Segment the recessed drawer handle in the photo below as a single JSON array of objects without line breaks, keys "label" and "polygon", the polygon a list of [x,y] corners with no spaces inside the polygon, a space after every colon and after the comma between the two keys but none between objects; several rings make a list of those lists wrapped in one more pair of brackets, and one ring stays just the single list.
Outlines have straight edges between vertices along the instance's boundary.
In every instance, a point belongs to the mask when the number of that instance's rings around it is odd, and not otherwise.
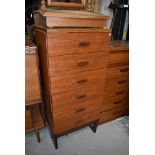
[{"label": "recessed drawer handle", "polygon": [[127,82],[127,80],[121,80],[123,81],[118,81],[118,84],[123,84]]},{"label": "recessed drawer handle", "polygon": [[118,104],[122,102],[122,100],[114,102],[114,104]]},{"label": "recessed drawer handle", "polygon": [[106,112],[104,111],[99,112],[102,114],[103,114]]},{"label": "recessed drawer handle", "polygon": [[117,94],[115,95],[119,95],[124,93],[126,91],[120,91],[115,93]]},{"label": "recessed drawer handle", "polygon": [[77,99],[81,99],[86,97],[87,95],[86,94],[82,94],[82,95],[77,96]]},{"label": "recessed drawer handle", "polygon": [[113,112],[113,114],[118,114],[122,111],[115,111],[117,112]]},{"label": "recessed drawer handle", "polygon": [[77,113],[87,110],[85,108],[79,108],[81,109],[77,109],[76,111]]},{"label": "recessed drawer handle", "polygon": [[77,66],[82,67],[80,66],[85,66],[89,64],[88,61],[80,61],[82,62],[78,62],[77,65]]},{"label": "recessed drawer handle", "polygon": [[129,68],[124,68],[126,69],[120,69],[120,72],[128,72],[129,70]]},{"label": "recessed drawer handle", "polygon": [[88,81],[87,79],[85,79],[77,81],[78,84],[84,83]]},{"label": "recessed drawer handle", "polygon": [[86,41],[82,41],[84,42],[79,42],[78,46],[85,47],[90,45],[90,42]]},{"label": "recessed drawer handle", "polygon": [[78,125],[84,122],[81,120],[80,120],[76,122],[75,125]]}]

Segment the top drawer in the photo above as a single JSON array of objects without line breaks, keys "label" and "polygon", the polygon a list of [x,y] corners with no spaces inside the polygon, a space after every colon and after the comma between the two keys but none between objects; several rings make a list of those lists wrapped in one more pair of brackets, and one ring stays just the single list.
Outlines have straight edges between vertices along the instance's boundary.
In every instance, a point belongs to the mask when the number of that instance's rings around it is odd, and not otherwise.
[{"label": "top drawer", "polygon": [[120,64],[128,64],[129,62],[129,51],[127,50],[123,51],[110,51],[108,61],[108,65],[114,65],[117,64],[115,65]]},{"label": "top drawer", "polygon": [[97,32],[70,32],[66,33],[48,33],[48,50],[49,56],[55,56],[69,54],[77,53],[96,52],[100,52],[109,50],[109,47],[110,37],[109,33]]}]

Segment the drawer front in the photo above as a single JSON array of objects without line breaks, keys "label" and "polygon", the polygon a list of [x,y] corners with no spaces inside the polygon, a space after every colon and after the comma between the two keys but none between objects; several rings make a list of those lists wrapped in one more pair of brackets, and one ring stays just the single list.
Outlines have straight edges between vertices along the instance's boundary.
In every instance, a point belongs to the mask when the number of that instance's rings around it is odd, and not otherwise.
[{"label": "drawer front", "polygon": [[104,96],[104,100],[108,100],[109,98],[113,98],[118,99],[124,97],[125,98],[129,96],[129,90],[125,88],[121,89],[123,88],[119,89],[114,89],[110,91],[105,91]]},{"label": "drawer front", "polygon": [[128,64],[129,62],[129,51],[128,50],[126,51],[110,51],[108,61],[108,65],[123,64]]},{"label": "drawer front", "polygon": [[54,117],[58,119],[62,117],[70,117],[69,115],[73,116],[76,111],[76,114],[81,114],[86,112],[90,110],[95,109],[95,110],[97,109],[99,110],[100,105],[101,107],[103,92],[102,87],[101,89],[97,87],[87,87],[89,88],[84,88],[72,91],[73,92],[69,92],[58,94],[56,94],[52,96],[53,108],[53,113]]},{"label": "drawer front", "polygon": [[125,115],[129,114],[128,113],[128,106],[122,106],[115,108],[108,111],[104,111],[100,113],[100,116],[99,123],[102,123],[107,122],[122,116]]},{"label": "drawer front", "polygon": [[114,119],[113,112],[113,110],[108,110],[110,111],[101,112],[100,115],[99,123],[103,123],[111,120]]},{"label": "drawer front", "polygon": [[108,67],[107,70],[107,75],[106,75],[108,79],[120,77],[129,76],[129,66],[128,65],[124,65],[122,66]]},{"label": "drawer front", "polygon": [[[94,120],[99,117],[100,107],[101,109],[101,103],[102,99],[100,98],[92,100],[82,103],[79,103],[79,105],[75,105],[74,108],[74,109],[76,116],[76,120],[82,119],[82,118],[87,121],[90,120],[90,119]],[[88,120],[87,119],[88,117]]]},{"label": "drawer front", "polygon": [[82,72],[77,74],[70,74],[61,76],[51,77],[51,93],[53,94],[57,93],[64,92],[75,89],[82,88],[87,86],[91,86],[98,85],[102,87],[104,87],[105,81],[106,68],[103,69],[91,71]]},{"label": "drawer front", "polygon": [[103,101],[101,110],[104,111],[106,111],[120,106],[127,105],[129,103],[128,98],[123,97],[121,98],[121,97],[116,99],[114,98],[113,98],[106,100]]},{"label": "drawer front", "polygon": [[73,114],[75,115],[70,115],[70,117],[62,117],[62,119],[56,119],[54,116],[54,133],[56,134],[60,134],[68,131],[79,127],[82,126],[83,126],[97,119],[99,119],[99,111],[93,110],[90,111],[90,107],[89,110],[88,110],[84,112],[78,113]]},{"label": "drawer front", "polygon": [[76,73],[89,70],[98,69],[103,68],[107,66],[107,60],[108,52],[99,52],[95,53],[79,54],[69,55],[54,57],[49,57],[49,70],[50,76],[57,76],[66,74],[71,73]]},{"label": "drawer front", "polygon": [[53,130],[54,128],[54,134],[58,135],[68,131],[74,128],[75,128],[75,119],[72,117],[68,119],[54,120],[52,121],[54,121],[54,125]]},{"label": "drawer front", "polygon": [[100,113],[99,111],[93,111],[86,113],[83,115],[78,116],[80,115],[76,115],[75,120],[75,126],[78,127],[89,123],[94,121],[95,120],[99,119]]},{"label": "drawer front", "polygon": [[54,56],[70,54],[77,53],[95,52],[99,52],[106,51],[109,49],[109,45],[110,39],[109,33],[51,33],[53,34],[48,34],[48,50],[49,56]]},{"label": "drawer front", "polygon": [[128,76],[126,76],[122,77],[113,79],[106,79],[105,84],[105,90],[107,91],[115,89],[117,89],[115,90],[119,89],[123,88],[121,89],[126,88],[128,91],[129,85]]},{"label": "drawer front", "polygon": [[128,113],[128,105],[124,105],[126,106],[121,106],[113,109],[112,112],[113,110],[113,114],[114,118],[116,118],[120,117],[124,115],[127,115]]}]

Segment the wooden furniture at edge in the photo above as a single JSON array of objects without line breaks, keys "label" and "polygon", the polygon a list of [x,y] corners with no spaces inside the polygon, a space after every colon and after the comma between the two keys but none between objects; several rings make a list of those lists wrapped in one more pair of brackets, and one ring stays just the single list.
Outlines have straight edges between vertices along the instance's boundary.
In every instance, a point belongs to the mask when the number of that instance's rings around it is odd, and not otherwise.
[{"label": "wooden furniture at edge", "polygon": [[[104,95],[105,77],[107,65],[109,51],[109,47],[111,35],[111,30],[102,28],[106,25],[105,21],[106,17],[100,16],[96,16],[99,18],[95,18],[95,15],[91,13],[87,13],[86,12],[87,16],[81,16],[79,21],[79,15],[73,14],[65,14],[61,15],[61,11],[57,13],[59,22],[59,16],[63,16],[62,23],[56,23],[52,22],[52,17],[48,18],[47,14],[53,16],[52,12],[45,13],[40,19],[38,13],[37,14],[38,21],[40,21],[45,16],[46,23],[39,23],[44,25],[38,25],[38,22],[36,23],[35,32],[35,41],[37,45],[39,53],[39,57],[41,62],[41,70],[46,104],[47,118],[49,130],[51,134],[52,139],[56,149],[58,148],[57,138],[61,136],[83,127],[89,125],[93,132],[96,132],[97,126],[99,122],[100,110]],[[79,24],[78,27],[67,28],[66,25],[71,26],[75,26],[77,22]],[[53,28],[53,24],[59,24],[57,26],[62,26],[58,28],[54,27]],[[71,19],[69,18],[73,18],[72,22],[66,22]],[[95,26],[100,28],[90,28]],[[63,23],[65,25],[62,27]]]},{"label": "wooden furniture at edge", "polygon": [[25,128],[26,132],[28,132],[35,131],[37,138],[38,142],[40,142],[40,140],[39,129],[45,126],[44,119],[44,114],[42,98],[41,93],[40,77],[39,72],[38,59],[37,52],[37,48],[34,44],[30,39],[26,38],[25,41],[26,41],[25,44]]},{"label": "wooden furniture at edge", "polygon": [[35,27],[36,26],[42,26],[50,28],[57,27],[86,27],[86,28],[90,27],[94,27],[94,28],[98,27],[102,28],[107,26],[107,19],[110,17],[106,16],[102,16],[98,13],[94,13],[85,11],[78,11],[56,10],[48,11],[38,10],[40,11],[35,11],[34,16]]},{"label": "wooden furniture at edge", "polygon": [[105,88],[104,99],[102,105],[102,107],[100,113],[100,124],[107,122],[122,116],[127,115],[128,115],[129,111],[129,76],[129,51],[128,42],[122,41],[115,41],[111,43],[108,61],[107,73],[106,74]]}]

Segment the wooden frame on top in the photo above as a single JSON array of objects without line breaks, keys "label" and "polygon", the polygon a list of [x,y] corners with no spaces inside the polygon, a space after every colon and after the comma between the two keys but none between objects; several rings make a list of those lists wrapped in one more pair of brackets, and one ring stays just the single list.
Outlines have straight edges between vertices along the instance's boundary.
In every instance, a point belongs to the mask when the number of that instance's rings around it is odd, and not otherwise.
[{"label": "wooden frame on top", "polygon": [[47,0],[47,6],[50,7],[56,7],[69,8],[77,8],[81,9],[79,8],[83,9],[86,8],[86,0],[81,0],[81,4],[77,3],[73,3],[61,2],[52,2],[52,0]]}]

